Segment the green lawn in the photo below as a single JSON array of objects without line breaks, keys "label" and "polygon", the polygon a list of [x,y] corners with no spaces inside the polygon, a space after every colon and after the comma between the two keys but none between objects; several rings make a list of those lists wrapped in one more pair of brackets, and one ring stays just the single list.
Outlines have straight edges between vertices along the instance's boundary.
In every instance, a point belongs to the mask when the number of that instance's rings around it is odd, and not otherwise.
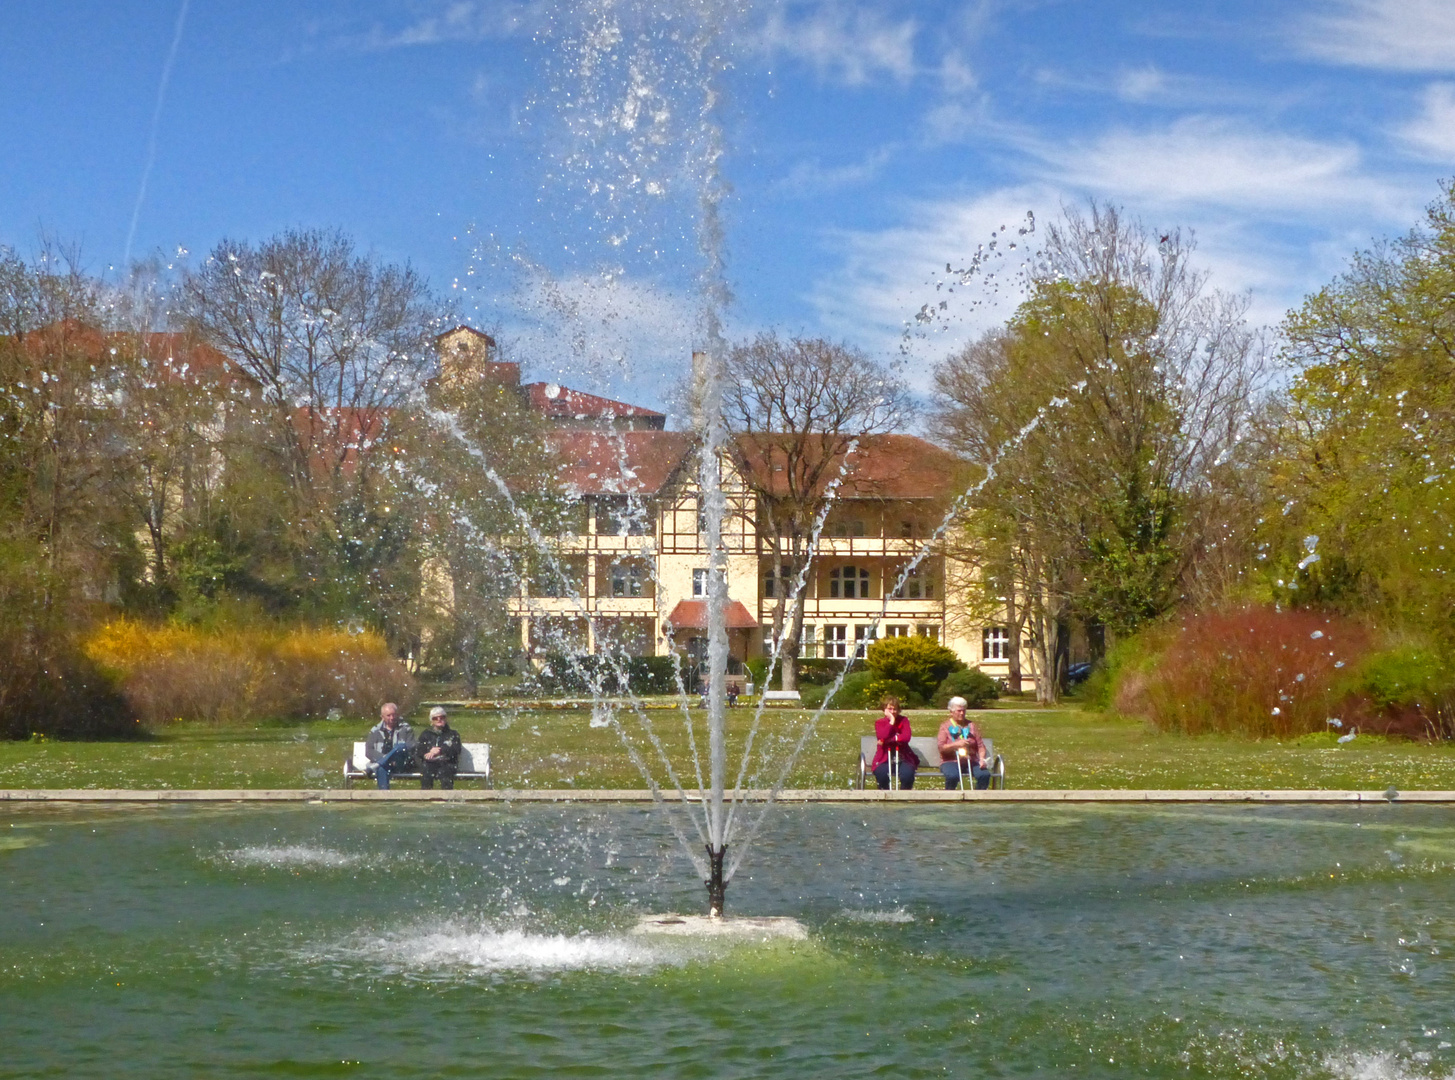
[{"label": "green lawn", "polygon": [[[1293,743],[1253,742],[1217,737],[1189,738],[1156,733],[1142,723],[1074,710],[1001,709],[980,714],[983,729],[1007,760],[1010,786],[1020,788],[1270,788],[1455,789],[1455,745],[1390,742],[1362,736],[1344,747],[1321,735]],[[341,764],[352,740],[364,737],[367,722],[332,721],[223,726],[178,724],[143,742],[0,742],[0,788],[280,788],[341,786]],[[588,711],[459,712],[451,718],[466,740],[491,742],[497,787],[643,787],[615,730],[592,726]],[[845,788],[854,776],[859,735],[871,731],[871,716],[862,712],[826,713],[788,783],[795,787]],[[688,787],[695,784],[680,713],[652,712],[647,715]],[[800,732],[806,713],[776,709],[767,715],[757,744],[778,759]],[[741,708],[729,715],[730,779],[736,775],[736,763],[752,712]],[[622,719],[642,757],[658,761],[634,716]],[[934,734],[938,713],[912,713],[916,733]],[[707,753],[701,713],[693,712],[700,751]],[[750,786],[765,786],[772,774],[750,775]]]}]

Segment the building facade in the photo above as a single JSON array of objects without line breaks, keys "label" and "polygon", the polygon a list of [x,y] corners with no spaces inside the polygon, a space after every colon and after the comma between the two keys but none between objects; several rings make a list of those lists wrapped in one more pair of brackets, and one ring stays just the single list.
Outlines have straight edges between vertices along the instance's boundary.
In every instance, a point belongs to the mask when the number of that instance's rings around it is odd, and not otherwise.
[{"label": "building facade", "polygon": [[[561,488],[580,507],[509,603],[511,616],[519,621],[522,650],[533,659],[568,650],[596,651],[608,641],[634,655],[662,655],[675,650],[698,662],[705,658],[709,561],[701,502],[698,445],[689,433],[665,430],[665,415],[550,384],[525,384],[520,391],[550,422]],[[935,536],[963,482],[963,467],[952,455],[917,436],[896,434],[862,437],[844,464],[799,599],[805,615],[800,657],[847,660],[881,637],[921,635],[944,643],[966,662],[1002,679],[1008,674],[1006,628],[972,618],[967,589],[975,568],[957,565]],[[776,497],[770,458],[740,438],[719,462],[728,509],[722,536],[727,566],[730,673],[770,650],[776,606],[773,546],[762,524],[764,500]],[[460,329],[441,339],[444,357],[467,332]],[[496,363],[492,377],[512,376]]]}]

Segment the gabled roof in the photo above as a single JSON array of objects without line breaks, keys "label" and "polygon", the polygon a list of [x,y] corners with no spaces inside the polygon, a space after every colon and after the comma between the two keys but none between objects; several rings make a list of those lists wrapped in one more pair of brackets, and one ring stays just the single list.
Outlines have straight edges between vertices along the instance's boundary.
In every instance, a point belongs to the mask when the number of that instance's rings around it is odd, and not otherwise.
[{"label": "gabled roof", "polygon": [[[708,601],[704,599],[680,600],[665,621],[674,629],[705,629],[707,625]],[[725,608],[726,624],[727,629],[751,629],[759,625],[742,603],[735,600],[729,600]]]},{"label": "gabled roof", "polygon": [[554,383],[538,382],[523,385],[522,389],[527,393],[531,406],[547,418],[554,420],[596,420],[616,418],[649,419],[665,422],[665,414],[630,404],[571,389]]},{"label": "gabled roof", "polygon": [[466,333],[479,340],[489,347],[494,347],[496,343],[494,338],[489,334],[464,324],[460,324],[437,335],[434,340],[439,342],[446,338],[451,337],[462,332]]},{"label": "gabled roof", "polygon": [[660,491],[688,457],[695,441],[689,433],[654,430],[628,431],[563,430],[550,433],[548,439],[561,460],[557,478],[563,487],[578,494],[652,494]]},{"label": "gabled roof", "polygon": [[[849,440],[839,436],[820,436],[817,446],[810,440],[805,458],[814,462],[814,455],[833,455],[818,484],[822,488],[843,472],[843,481],[838,492],[838,498],[887,499],[933,499],[951,497],[962,488],[963,462],[950,453],[918,437],[904,434],[860,435],[855,452],[846,458],[844,449]],[[786,448],[792,446],[799,436],[768,433],[753,433],[734,436],[738,462],[751,486],[770,495],[787,495]]]}]

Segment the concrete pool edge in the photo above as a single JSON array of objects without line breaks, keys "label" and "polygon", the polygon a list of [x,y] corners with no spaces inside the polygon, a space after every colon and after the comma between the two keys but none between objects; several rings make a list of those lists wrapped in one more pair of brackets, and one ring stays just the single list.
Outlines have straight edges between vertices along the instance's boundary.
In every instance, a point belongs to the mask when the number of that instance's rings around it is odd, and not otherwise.
[{"label": "concrete pool edge", "polygon": [[[1254,789],[1030,789],[968,792],[935,790],[884,792],[873,790],[789,789],[777,793],[777,800],[784,803],[937,802],[1015,803],[1199,803],[1326,804],[1405,803],[1455,804],[1455,791],[1414,790]],[[656,797],[647,789],[463,789],[450,791],[352,789],[0,789],[0,803],[21,804],[79,803],[120,803],[153,804],[243,802],[623,802],[651,802]],[[744,801],[763,802],[770,796],[766,790],[756,789],[742,792]],[[662,800],[681,801],[676,792],[662,793]],[[699,801],[695,793],[689,793],[687,802]]]}]

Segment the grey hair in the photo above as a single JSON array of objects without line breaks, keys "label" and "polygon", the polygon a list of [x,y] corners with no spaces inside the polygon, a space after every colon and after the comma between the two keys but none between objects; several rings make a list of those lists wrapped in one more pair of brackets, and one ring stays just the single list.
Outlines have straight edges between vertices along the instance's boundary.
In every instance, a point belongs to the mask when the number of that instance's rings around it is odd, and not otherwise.
[{"label": "grey hair", "polygon": [[429,713],[429,718],[432,722],[433,718],[447,716],[447,712],[445,708],[441,706],[434,706]]},{"label": "grey hair", "polygon": [[968,702],[964,697],[956,696],[949,699],[947,704],[949,708],[968,708]]}]

